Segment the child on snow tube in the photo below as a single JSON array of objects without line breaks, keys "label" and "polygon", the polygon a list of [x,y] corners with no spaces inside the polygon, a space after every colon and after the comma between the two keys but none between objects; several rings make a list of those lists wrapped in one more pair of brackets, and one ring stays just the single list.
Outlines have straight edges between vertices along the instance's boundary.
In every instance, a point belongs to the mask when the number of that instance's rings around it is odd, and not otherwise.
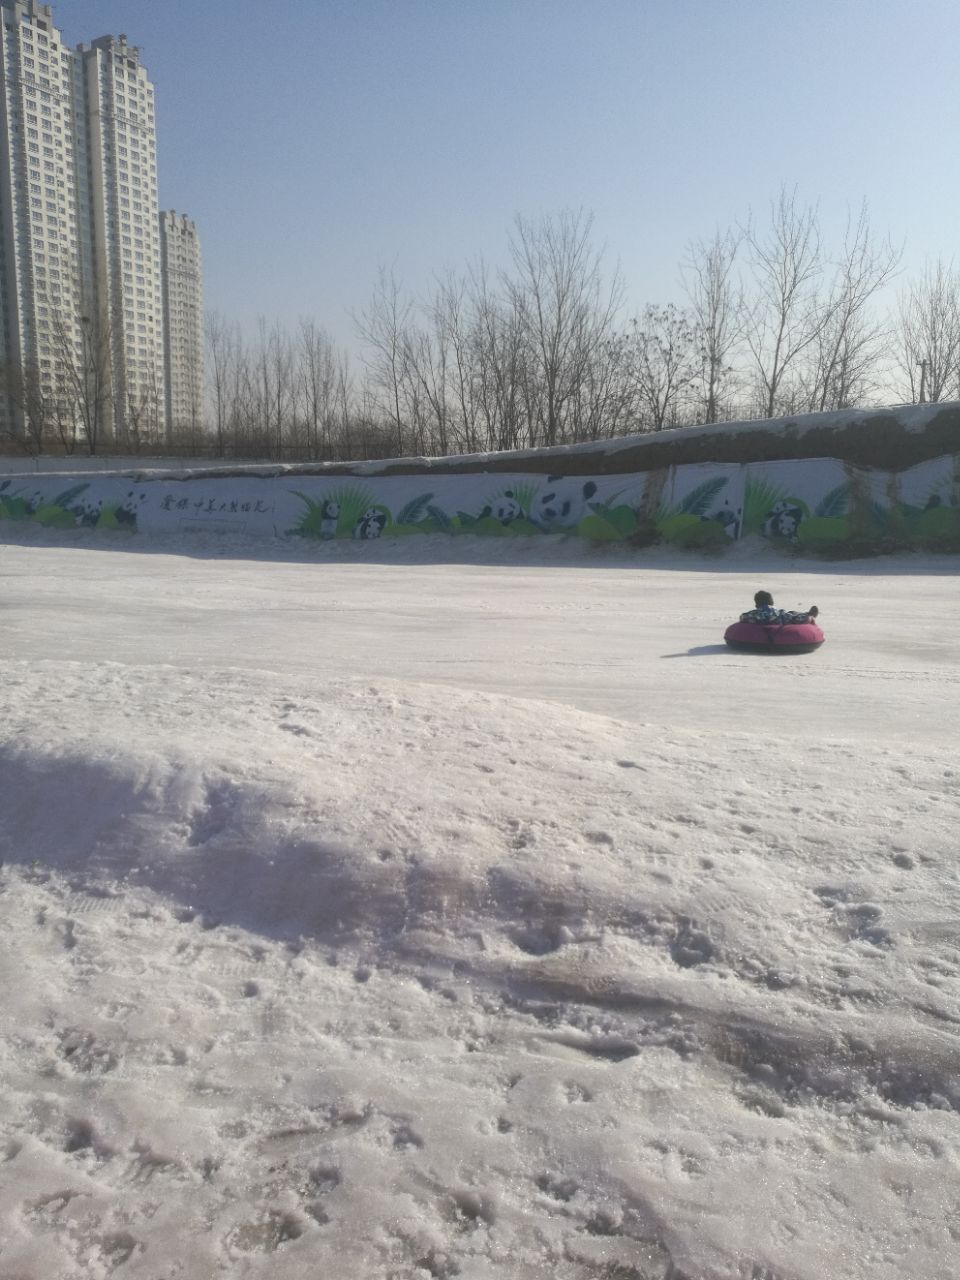
[{"label": "child on snow tube", "polygon": [[740,621],[727,628],[724,637],[727,646],[740,651],[791,652],[809,652],[819,647],[824,641],[823,632],[815,622],[820,612],[815,605],[805,612],[796,612],[776,609],[771,593],[761,590],[754,595],[755,608],[740,615]]},{"label": "child on snow tube", "polygon": [[819,615],[818,607],[814,605],[805,612],[794,612],[775,609],[773,595],[763,589],[755,593],[754,598],[755,608],[740,615],[740,623],[758,623],[762,625],[777,624],[805,624],[813,622]]}]

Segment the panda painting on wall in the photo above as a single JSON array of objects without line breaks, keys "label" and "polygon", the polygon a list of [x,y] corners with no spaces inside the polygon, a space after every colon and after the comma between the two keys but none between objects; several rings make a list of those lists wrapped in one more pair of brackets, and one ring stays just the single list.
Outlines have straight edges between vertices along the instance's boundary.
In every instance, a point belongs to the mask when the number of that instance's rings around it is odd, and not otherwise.
[{"label": "panda painting on wall", "polygon": [[136,528],[138,514],[147,497],[146,493],[130,490],[126,495],[123,502],[116,507],[115,516],[117,523],[122,526]]},{"label": "panda painting on wall", "polygon": [[742,520],[742,508],[732,506],[727,499],[723,505],[704,517],[705,520],[711,521],[719,524],[729,539],[736,540],[740,536]]},{"label": "panda painting on wall", "polygon": [[790,541],[796,541],[799,527],[804,517],[804,510],[794,502],[787,500],[781,500],[776,503],[764,519],[761,528],[765,537],[780,538]]},{"label": "panda painting on wall", "polygon": [[352,535],[354,539],[367,540],[379,538],[386,524],[386,515],[384,511],[374,506],[366,510],[358,519],[354,527]]},{"label": "panda painting on wall", "polygon": [[320,533],[322,538],[327,539],[335,538],[340,514],[340,505],[336,500],[329,499],[322,502],[320,513]]},{"label": "panda painting on wall", "polygon": [[574,528],[589,512],[588,502],[597,493],[597,485],[592,481],[582,482],[551,476],[547,480],[545,488],[536,495],[530,506],[529,519],[546,533]]},{"label": "panda painting on wall", "polygon": [[103,507],[103,498],[94,500],[91,496],[87,495],[74,506],[71,511],[75,518],[78,525],[82,527],[96,527],[100,518]]},{"label": "panda painting on wall", "polygon": [[521,504],[514,496],[512,490],[507,490],[502,494],[493,499],[481,510],[479,518],[492,518],[505,525],[523,517],[524,513]]}]

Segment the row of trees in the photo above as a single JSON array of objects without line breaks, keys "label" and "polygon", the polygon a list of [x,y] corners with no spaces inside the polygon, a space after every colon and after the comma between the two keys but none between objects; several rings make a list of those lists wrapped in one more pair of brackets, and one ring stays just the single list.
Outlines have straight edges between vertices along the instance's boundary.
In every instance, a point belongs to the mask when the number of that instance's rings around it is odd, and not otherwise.
[{"label": "row of trees", "polygon": [[784,188],[763,220],[752,219],[690,245],[680,270],[683,303],[649,304],[630,318],[622,278],[592,241],[592,218],[583,212],[514,221],[506,267],[496,272],[481,262],[438,279],[428,297],[407,296],[392,272],[381,270],[369,305],[354,318],[362,352],[357,368],[313,320],[303,320],[295,331],[262,320],[252,338],[214,312],[206,318],[207,421],[175,425],[170,448],[228,456],[342,459],[547,446],[691,424],[896,402],[960,397],[960,273],[938,260],[887,303],[902,255],[889,239],[874,233],[865,205],[850,221],[839,245],[827,246],[817,211]]},{"label": "row of trees", "polygon": [[649,304],[627,319],[622,279],[592,242],[592,219],[582,212],[514,222],[508,268],[495,272],[482,263],[439,279],[429,297],[408,297],[392,272],[381,270],[370,304],[355,318],[362,352],[358,373],[311,320],[294,335],[263,325],[252,344],[214,315],[208,322],[208,376],[218,449],[328,458],[451,453],[555,445],[700,423],[960,396],[960,274],[940,261],[902,288],[891,310],[887,298],[899,268],[900,250],[872,229],[866,206],[850,219],[840,245],[827,247],[817,211],[783,189],[763,222],[750,220],[690,246],[680,272],[685,303]]},{"label": "row of trees", "polygon": [[10,360],[0,362],[0,396],[5,400],[3,417],[8,425],[0,430],[0,446],[4,436],[33,453],[48,451],[71,453],[80,450],[95,454],[103,443],[116,450],[135,453],[163,445],[166,439],[164,393],[154,367],[141,376],[129,375],[117,354],[123,350],[122,320],[106,324],[94,310],[92,315],[68,313],[48,304],[43,350],[46,357],[42,364],[35,357],[22,362]]}]

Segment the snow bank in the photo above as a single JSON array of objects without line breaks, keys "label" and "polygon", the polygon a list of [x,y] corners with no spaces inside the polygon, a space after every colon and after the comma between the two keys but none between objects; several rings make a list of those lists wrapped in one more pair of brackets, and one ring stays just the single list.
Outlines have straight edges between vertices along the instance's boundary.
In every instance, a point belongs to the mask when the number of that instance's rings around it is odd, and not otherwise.
[{"label": "snow bank", "polygon": [[960,1120],[955,1034],[960,1016],[955,752],[928,747],[829,741],[814,749],[763,733],[729,735],[612,720],[549,703],[377,678],[317,682],[268,672],[80,662],[3,663],[0,765],[4,1001],[0,1103],[8,1129],[0,1191],[0,1269],[5,1276],[81,1277],[233,1274],[277,1279],[523,1276],[580,1280],[616,1276],[701,1280],[944,1277],[954,1274]]},{"label": "snow bank", "polygon": [[[16,524],[3,550],[0,647],[0,1277],[63,1280],[229,1276],[295,1280],[421,1280],[505,1276],[536,1280],[949,1280],[958,1273],[960,964],[956,694],[960,677],[955,560],[905,555],[858,563],[804,564],[742,541],[709,561],[659,547],[643,555],[545,538],[514,542],[446,537],[319,543],[171,533],[147,540]],[[828,642],[816,655],[770,662],[723,649],[722,628],[762,585],[786,608],[819,604]]]}]

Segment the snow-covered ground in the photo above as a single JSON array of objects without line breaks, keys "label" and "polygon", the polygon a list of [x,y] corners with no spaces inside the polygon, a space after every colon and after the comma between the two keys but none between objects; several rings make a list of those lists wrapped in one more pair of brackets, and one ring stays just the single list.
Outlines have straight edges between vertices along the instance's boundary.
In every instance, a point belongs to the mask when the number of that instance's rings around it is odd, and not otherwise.
[{"label": "snow-covered ground", "polygon": [[[960,728],[960,605],[956,560],[907,557],[822,566],[742,545],[723,559],[532,545],[447,540],[305,548],[1,529],[0,568],[0,1275],[5,1280],[204,1280],[215,1276],[348,1280],[931,1280],[960,1275]],[[735,655],[718,644],[725,625],[763,585],[788,609],[818,603],[829,643],[804,658]]]}]

